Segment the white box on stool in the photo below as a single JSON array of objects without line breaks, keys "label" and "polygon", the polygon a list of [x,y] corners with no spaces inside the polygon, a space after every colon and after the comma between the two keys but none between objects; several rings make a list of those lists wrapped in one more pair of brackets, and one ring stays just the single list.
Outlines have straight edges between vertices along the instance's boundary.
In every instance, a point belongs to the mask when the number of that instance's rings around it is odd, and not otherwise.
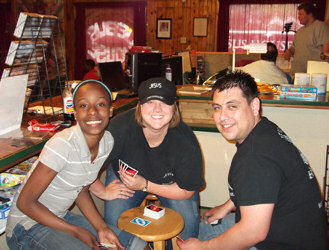
[{"label": "white box on stool", "polygon": [[144,213],[143,215],[154,219],[158,219],[162,217],[165,213],[165,209],[152,204],[147,206],[144,209]]}]

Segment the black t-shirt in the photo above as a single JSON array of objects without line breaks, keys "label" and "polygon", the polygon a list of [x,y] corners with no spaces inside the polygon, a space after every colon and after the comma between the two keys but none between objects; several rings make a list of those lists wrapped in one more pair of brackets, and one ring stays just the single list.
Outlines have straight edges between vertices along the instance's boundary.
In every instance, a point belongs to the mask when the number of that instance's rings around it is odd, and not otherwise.
[{"label": "black t-shirt", "polygon": [[258,204],[275,204],[269,232],[265,240],[255,246],[259,249],[327,249],[327,232],[320,192],[316,178],[305,157],[293,144],[288,137],[281,129],[264,117],[260,121],[248,136],[241,144],[237,144],[237,151],[232,161],[229,176],[229,187],[230,197],[237,209],[236,218],[237,222],[241,219],[240,206],[246,206]]},{"label": "black t-shirt", "polygon": [[168,184],[177,183],[179,187],[186,190],[195,191],[200,189],[204,185],[203,174],[203,160],[199,144],[193,132],[185,123],[181,122],[177,127],[168,129],[167,134],[161,144],[154,148],[150,148],[143,133],[142,128],[134,120],[134,115],[135,109],[131,109],[114,117],[111,121],[108,129],[114,138],[114,147],[108,159],[116,173],[119,168],[119,161],[137,170],[140,175],[152,182],[158,184]]}]

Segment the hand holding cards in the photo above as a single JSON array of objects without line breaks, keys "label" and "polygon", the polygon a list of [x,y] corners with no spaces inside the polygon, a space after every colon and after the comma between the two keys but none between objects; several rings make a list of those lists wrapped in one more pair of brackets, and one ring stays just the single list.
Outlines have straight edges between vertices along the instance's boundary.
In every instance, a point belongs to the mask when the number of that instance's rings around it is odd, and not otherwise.
[{"label": "hand holding cards", "polygon": [[127,164],[120,160],[119,161],[119,168],[120,172],[124,173],[129,176],[135,177],[137,175],[138,171],[135,169],[131,167]]},{"label": "hand holding cards", "polygon": [[158,219],[162,217],[165,213],[165,209],[152,204],[147,206],[144,209],[144,213],[143,215],[154,219]]}]

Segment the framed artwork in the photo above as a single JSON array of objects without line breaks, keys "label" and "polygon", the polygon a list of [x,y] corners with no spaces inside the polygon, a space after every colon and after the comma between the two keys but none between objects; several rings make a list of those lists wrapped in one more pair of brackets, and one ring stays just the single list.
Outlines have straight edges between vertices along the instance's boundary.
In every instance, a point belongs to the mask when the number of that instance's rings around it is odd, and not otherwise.
[{"label": "framed artwork", "polygon": [[165,18],[167,19],[161,18],[157,18],[156,29],[156,38],[159,39],[171,39],[172,37],[172,19],[170,18]]},{"label": "framed artwork", "polygon": [[207,17],[196,17],[194,18],[193,29],[193,36],[200,37],[207,37],[207,33],[208,19]]}]

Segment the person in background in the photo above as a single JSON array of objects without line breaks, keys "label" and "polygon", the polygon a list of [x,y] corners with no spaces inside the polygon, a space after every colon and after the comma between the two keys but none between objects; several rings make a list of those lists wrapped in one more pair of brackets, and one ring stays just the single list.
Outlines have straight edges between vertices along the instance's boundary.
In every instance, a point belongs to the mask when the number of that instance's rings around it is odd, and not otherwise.
[{"label": "person in background", "polygon": [[[17,193],[14,199],[8,218],[6,229],[7,244],[12,249],[98,249],[98,243],[109,243],[124,250],[116,235],[108,226],[98,212],[89,193],[89,185],[95,181],[102,166],[112,149],[114,143],[112,135],[106,129],[110,119],[112,98],[111,91],[102,83],[91,79],[78,84],[73,93],[73,100],[77,125],[71,127],[55,134],[45,145],[38,159],[34,164]],[[85,216],[74,214],[68,211],[74,202]],[[137,237],[130,235],[133,247],[140,244],[144,247],[146,243]]]},{"label": "person in background", "polygon": [[288,84],[289,82],[286,73],[281,70],[276,64],[276,60],[278,55],[278,51],[276,46],[274,43],[268,42],[267,45],[267,52],[264,54],[260,54],[261,60],[256,61],[241,67],[235,68],[250,74],[255,80],[263,83],[272,84]]},{"label": "person in background", "polygon": [[98,67],[92,59],[87,59],[84,64],[84,71],[85,73],[82,80],[94,79],[95,80],[100,80],[100,77]]},{"label": "person in background", "polygon": [[297,31],[292,45],[290,48],[285,51],[284,59],[288,60],[292,57],[294,57],[292,64],[292,74],[299,73],[307,73],[307,61],[311,60],[316,61],[324,60],[324,54],[329,52],[329,26],[327,23],[317,20],[317,14],[315,6],[311,3],[306,2],[299,5],[298,8],[298,18],[300,22],[304,26]]},{"label": "person in background", "polygon": [[[265,117],[260,115],[261,104],[258,96],[256,83],[250,75],[244,72],[238,71],[220,78],[214,85],[212,91],[213,105],[213,118],[220,133],[229,141],[235,141],[237,149],[231,163],[228,179],[228,186],[230,199],[222,205],[215,207],[205,213],[206,219],[200,223],[199,239],[191,238],[185,241],[176,241],[182,250],[191,249],[247,249],[254,246],[259,249],[328,249],[328,243],[326,221],[319,188],[316,178],[306,158],[279,127]],[[217,225],[211,225],[215,220],[219,220]]]},{"label": "person in background", "polygon": [[[108,129],[114,137],[115,142],[114,147],[107,161],[111,162],[111,167],[107,167],[106,180],[107,189],[100,181],[95,182],[90,189],[93,193],[104,200],[108,200],[107,195],[111,193],[110,185],[114,181],[120,180],[125,186],[134,191],[133,196],[128,199],[122,199],[132,194],[124,190],[115,190],[120,198],[105,202],[105,221],[109,224],[115,226],[121,213],[131,208],[139,206],[148,194],[155,194],[163,205],[180,213],[185,221],[185,226],[181,234],[182,238],[197,237],[199,228],[199,189],[204,186],[203,173],[203,161],[200,146],[192,130],[181,120],[176,99],[176,86],[164,78],[152,78],[143,82],[138,89],[138,103],[136,108],[127,111],[116,116],[112,119]],[[134,177],[125,174],[121,167],[138,171]],[[125,245],[125,240],[119,237],[120,241]]]}]

